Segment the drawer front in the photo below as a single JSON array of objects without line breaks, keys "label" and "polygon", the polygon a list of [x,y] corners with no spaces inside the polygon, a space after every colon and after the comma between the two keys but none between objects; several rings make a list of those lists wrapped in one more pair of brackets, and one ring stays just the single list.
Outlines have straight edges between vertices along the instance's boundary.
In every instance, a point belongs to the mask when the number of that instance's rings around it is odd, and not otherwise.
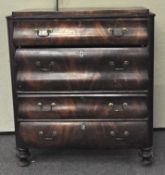
[{"label": "drawer front", "polygon": [[143,69],[147,68],[147,64],[149,60],[149,52],[147,47],[139,47],[133,48],[129,47],[127,48],[41,48],[35,49],[31,48],[21,49],[17,49],[16,52],[15,57],[17,65],[18,71],[29,71],[41,73],[48,72],[48,73],[55,72],[60,72],[83,71],[94,70],[119,71],[139,69]]},{"label": "drawer front", "polygon": [[21,21],[15,22],[14,27],[14,35],[13,33],[14,44],[17,46],[34,46],[38,45],[42,46],[47,45],[66,45],[66,46],[70,45],[74,46],[81,45],[111,45],[146,45],[148,41],[147,19],[142,18],[128,19],[124,19],[108,20],[97,20],[99,21],[93,20],[66,20],[42,21]]},{"label": "drawer front", "polygon": [[120,147],[124,146],[128,147],[133,146],[138,147],[145,146],[150,143],[149,136],[149,130],[147,122],[45,122],[47,123],[41,122],[22,122],[19,126],[19,136],[21,140],[25,145],[35,147],[61,147],[59,148],[66,147],[76,147],[103,148]]},{"label": "drawer front", "polygon": [[140,90],[147,89],[148,79],[149,79],[147,70],[148,66],[148,49],[146,48],[79,48],[70,49],[68,48],[60,48],[58,49],[17,49],[15,57],[17,64],[17,76],[18,90],[23,91],[54,91],[65,90],[63,91],[72,90],[130,90]]},{"label": "drawer front", "polygon": [[18,112],[20,118],[31,119],[94,119],[99,118],[104,119],[108,118],[117,119],[123,119],[127,118],[136,119],[143,119],[148,117],[148,101],[147,97],[106,97],[106,95],[98,96],[80,95],[71,97],[67,96],[47,97],[20,97],[18,101]]}]

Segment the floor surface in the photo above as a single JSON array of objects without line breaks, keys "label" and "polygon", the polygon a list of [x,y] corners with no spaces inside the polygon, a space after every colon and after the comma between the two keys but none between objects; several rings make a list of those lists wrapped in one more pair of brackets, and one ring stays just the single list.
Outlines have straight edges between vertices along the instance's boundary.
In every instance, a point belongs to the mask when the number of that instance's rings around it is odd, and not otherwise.
[{"label": "floor surface", "polygon": [[152,166],[146,167],[141,166],[139,158],[137,154],[137,150],[90,150],[67,150],[45,151],[38,151],[34,150],[32,151],[33,157],[34,162],[28,167],[21,168],[17,166],[17,160],[15,156],[15,139],[13,135],[0,135],[0,175],[165,175],[165,131],[155,131],[154,134],[154,162]]}]

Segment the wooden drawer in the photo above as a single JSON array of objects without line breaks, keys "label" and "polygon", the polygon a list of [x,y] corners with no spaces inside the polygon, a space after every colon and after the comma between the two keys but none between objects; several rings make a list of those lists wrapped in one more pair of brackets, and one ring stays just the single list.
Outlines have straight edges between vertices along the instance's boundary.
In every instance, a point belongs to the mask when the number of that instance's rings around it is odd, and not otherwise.
[{"label": "wooden drawer", "polygon": [[113,119],[128,119],[126,118],[135,119],[144,119],[148,117],[148,101],[147,96],[137,97],[139,96],[129,97],[130,96],[121,97],[123,96],[115,97],[103,94],[97,95],[68,95],[57,95],[53,97],[51,96],[46,96],[42,97],[38,96],[20,95],[18,102],[18,112],[20,118],[29,119],[97,119],[95,118],[106,119],[110,118]]},{"label": "wooden drawer", "polygon": [[65,91],[70,90],[134,90],[140,90],[147,89],[148,79],[148,72],[147,72],[149,57],[147,48],[79,48],[66,48],[50,49],[17,49],[15,57],[17,65],[17,87],[19,91],[57,91],[61,90]]},{"label": "wooden drawer", "polygon": [[147,69],[147,65],[149,60],[149,52],[147,47],[139,47],[133,48],[129,47],[127,48],[122,48],[34,48],[24,48],[16,50],[15,58],[17,65],[18,71],[28,71],[41,73],[48,72],[48,73],[55,72],[64,72],[79,71],[98,70],[115,71],[119,71],[139,69]]},{"label": "wooden drawer", "polygon": [[70,20],[55,20],[51,21],[47,20],[37,20],[29,21],[31,20],[25,21],[26,20],[15,22],[14,25],[14,31],[13,35],[14,43],[17,46],[55,46],[53,45],[59,46],[63,45],[68,46],[73,46],[84,45],[88,46],[90,45],[94,46],[105,45],[146,45],[148,41],[147,19],[143,18],[126,19],[118,19],[114,20],[114,19],[97,20],[91,19],[85,20],[81,19],[81,21],[76,19]]},{"label": "wooden drawer", "polygon": [[142,146],[146,146],[150,142],[149,133],[148,129],[149,129],[147,122],[20,122],[19,127],[18,134],[19,132],[19,137],[23,143],[27,146],[44,148],[45,147],[72,147],[105,148],[116,147],[120,146],[120,147],[124,146],[129,147],[136,146],[134,147]]}]

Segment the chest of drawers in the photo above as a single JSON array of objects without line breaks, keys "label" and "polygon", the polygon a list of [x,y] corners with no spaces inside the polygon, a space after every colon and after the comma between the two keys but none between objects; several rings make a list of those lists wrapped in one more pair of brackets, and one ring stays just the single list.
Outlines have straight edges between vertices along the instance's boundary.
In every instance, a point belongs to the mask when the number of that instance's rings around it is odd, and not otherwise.
[{"label": "chest of drawers", "polygon": [[139,154],[145,164],[151,163],[152,155],[153,102],[153,44],[154,22],[154,14],[150,13],[148,9],[110,9],[112,10],[94,11],[64,12],[15,12],[7,18],[8,22],[8,27],[11,68],[15,122],[16,143],[18,152],[17,155],[23,165],[27,164],[29,157],[29,148],[103,148],[140,148]]}]

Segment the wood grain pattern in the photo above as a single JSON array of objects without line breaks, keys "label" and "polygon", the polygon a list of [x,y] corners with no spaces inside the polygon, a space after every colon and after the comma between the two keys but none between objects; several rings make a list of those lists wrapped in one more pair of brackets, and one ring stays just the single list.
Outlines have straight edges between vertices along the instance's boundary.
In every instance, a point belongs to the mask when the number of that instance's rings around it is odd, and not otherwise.
[{"label": "wood grain pattern", "polygon": [[81,90],[85,91],[90,90],[144,90],[148,89],[148,81],[149,79],[147,70],[136,70],[129,72],[131,71],[104,71],[100,72],[96,71],[90,71],[86,70],[88,71],[63,72],[55,73],[51,72],[47,73],[31,72],[18,72],[17,77],[17,90],[24,91],[60,91],[58,90],[65,91],[70,91]]},{"label": "wood grain pattern", "polygon": [[[61,19],[76,18],[88,18],[86,19],[93,18],[103,18],[124,17],[133,17],[131,18],[140,17],[146,17],[150,14],[151,16],[150,10],[145,8],[139,7],[141,8],[135,7],[130,8],[126,7],[128,8],[106,8],[108,9],[102,8],[89,8],[81,9],[75,8],[71,10],[70,8],[68,12],[63,9],[57,12],[55,11],[18,11],[12,12],[12,17],[15,19],[41,19],[45,18],[50,19],[63,18]],[[67,8],[66,10],[68,10]]]},{"label": "wood grain pattern", "polygon": [[34,98],[19,98],[18,110],[20,118],[29,119],[94,119],[99,118],[103,119],[105,118],[110,119],[108,118],[119,119],[144,119],[148,117],[148,108],[147,104],[148,102],[147,97],[96,97],[98,96],[92,97],[84,97],[83,95],[79,97],[50,97],[40,98],[42,97]]},{"label": "wood grain pattern", "polygon": [[136,147],[142,150],[141,156],[144,161],[150,161],[152,157],[152,151],[153,106],[153,81],[154,41],[154,15],[147,9],[114,9],[102,11],[60,12],[13,12],[12,16],[8,17],[9,41],[14,110],[16,137],[16,143],[19,159],[24,161],[29,160],[29,153],[28,149],[32,147],[39,148],[107,148]]},{"label": "wood grain pattern", "polygon": [[[84,45],[89,46],[118,45],[146,45],[148,41],[147,20],[142,18],[143,19],[136,19],[132,20],[128,19],[108,20],[86,20],[88,21],[80,20],[82,21],[76,20],[63,20],[57,21],[59,20],[49,21],[23,21],[15,22],[13,37],[15,46],[45,46],[43,45],[50,46],[56,46],[54,45],[61,46],[82,46]],[[42,35],[44,30],[44,33],[51,29],[52,31],[43,37]],[[35,30],[42,31],[40,36]],[[125,32],[121,31],[125,28],[127,29]]]},{"label": "wood grain pattern", "polygon": [[17,76],[18,90],[25,91],[30,91],[32,90],[37,91],[52,90],[50,91],[67,90],[116,90],[114,89],[121,90],[132,90],[137,89],[142,90],[147,89],[148,78],[149,79],[147,70],[149,57],[147,48],[64,48],[50,49],[46,48],[44,49],[17,49],[15,57],[17,65]]},{"label": "wood grain pattern", "polygon": [[[71,71],[100,70],[98,71],[105,70],[114,70],[118,68],[130,70],[139,69],[146,69],[149,61],[149,51],[147,47],[134,47],[136,48],[128,47],[119,47],[113,48],[108,48],[26,48],[16,49],[15,60],[17,64],[17,71],[46,72],[59,72],[64,71],[68,72]],[[127,67],[123,67],[125,62],[129,62],[128,63]],[[40,62],[40,66],[36,66],[38,62]],[[50,67],[51,62],[55,64]],[[114,66],[110,64],[114,61]]]},{"label": "wood grain pattern", "polygon": [[148,137],[149,135],[148,130],[148,126],[147,122],[98,122],[67,122],[22,122],[19,127],[19,136],[25,145],[28,145],[33,147],[42,148],[47,147],[45,148],[52,147],[54,148],[59,147],[61,148],[66,147],[74,147],[86,148],[84,147],[93,148],[102,148],[133,147],[146,146],[149,142]]}]

